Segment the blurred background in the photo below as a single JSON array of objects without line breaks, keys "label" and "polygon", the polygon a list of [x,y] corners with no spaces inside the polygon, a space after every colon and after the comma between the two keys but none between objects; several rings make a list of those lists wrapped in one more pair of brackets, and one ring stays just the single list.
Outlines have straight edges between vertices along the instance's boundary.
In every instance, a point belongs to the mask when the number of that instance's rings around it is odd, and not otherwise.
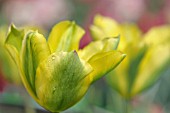
[{"label": "blurred background", "polygon": [[[157,26],[166,25],[170,23],[170,0],[0,0],[0,113],[49,113],[39,106],[28,94],[24,88],[21,82],[16,68],[14,64],[10,62],[6,52],[2,46],[4,42],[5,37],[8,31],[8,27],[12,22],[17,26],[35,26],[40,29],[42,29],[43,33],[47,36],[53,25],[57,23],[62,20],[73,20],[80,25],[86,30],[86,33],[81,41],[80,46],[82,48],[89,43],[92,39],[89,32],[89,26],[92,24],[94,16],[97,14],[110,17],[114,19],[120,23],[128,22],[136,24],[144,34],[153,27]],[[93,84],[83,99],[77,104],[71,108],[62,113],[123,113],[123,106],[122,97],[113,89],[106,82],[105,78],[102,79]],[[163,72],[161,77],[156,84],[149,89],[138,96],[131,101],[133,108],[134,113],[170,113],[170,64],[166,71]]]}]

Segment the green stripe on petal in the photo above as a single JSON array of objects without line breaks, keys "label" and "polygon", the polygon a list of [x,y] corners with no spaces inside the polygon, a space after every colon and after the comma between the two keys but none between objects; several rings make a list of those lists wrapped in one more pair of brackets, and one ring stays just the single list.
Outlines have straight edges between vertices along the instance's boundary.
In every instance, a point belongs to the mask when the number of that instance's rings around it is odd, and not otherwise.
[{"label": "green stripe on petal", "polygon": [[38,66],[40,62],[41,62],[48,57],[51,53],[49,47],[49,45],[48,45],[46,40],[44,36],[43,35],[38,33],[39,32],[34,32],[30,34],[31,39],[30,43],[32,51],[34,66],[35,64],[35,68],[36,70]]},{"label": "green stripe on petal", "polygon": [[35,94],[36,94],[35,89],[35,76],[37,67],[41,61],[42,61],[50,55],[50,51],[47,43],[45,38],[42,36],[44,35],[42,35],[37,32],[31,32],[33,31],[29,32],[26,36],[26,37],[23,42],[23,45],[21,53],[21,64],[27,80]]},{"label": "green stripe on petal", "polygon": [[15,47],[11,45],[6,44],[5,46],[7,49],[7,50],[12,58],[16,64],[21,78],[24,85],[28,91],[31,96],[38,102],[38,100],[36,96],[34,91],[33,90],[31,86],[27,80],[27,79],[24,72],[22,67],[21,64],[19,56],[17,51]]},{"label": "green stripe on petal", "polygon": [[110,71],[114,69],[125,57],[126,55],[114,50],[111,50],[113,51],[99,53],[93,56],[88,62],[93,68],[94,70],[89,76],[91,79],[92,77],[92,83],[100,78]]},{"label": "green stripe on petal", "polygon": [[62,111],[66,109],[76,103],[84,95],[88,88],[90,84],[89,82],[86,82],[86,84],[83,82],[85,77],[92,71],[92,67],[87,63],[79,59],[79,58],[76,52],[72,51],[70,52],[58,52],[54,53],[45,60],[45,61],[40,64],[37,70],[36,75],[36,90],[38,98],[41,100],[41,105],[52,112],[57,112]]},{"label": "green stripe on petal", "polygon": [[84,48],[83,49],[78,51],[79,56],[86,61],[87,61],[93,56],[98,53],[103,52],[112,51],[110,50],[115,50],[117,47],[120,39],[119,36],[117,37],[111,38],[107,38],[97,41],[92,42]]},{"label": "green stripe on petal", "polygon": [[5,42],[5,46],[8,52],[12,58],[13,60],[16,64],[19,71],[19,73],[24,85],[27,89],[31,96],[38,102],[38,101],[37,97],[36,97],[34,92],[31,86],[27,80],[27,79],[24,72],[22,67],[21,64],[20,55],[19,57],[22,45],[22,43],[24,36],[25,35],[24,30],[20,29],[17,29],[13,24],[10,28],[10,30],[8,34],[7,38]]},{"label": "green stripe on petal", "polygon": [[56,51],[65,51],[78,50],[79,46],[79,42],[81,38],[84,34],[84,30],[73,22],[68,21],[64,21],[54,26],[50,34],[48,39],[48,43],[50,47],[52,53],[54,53]]}]

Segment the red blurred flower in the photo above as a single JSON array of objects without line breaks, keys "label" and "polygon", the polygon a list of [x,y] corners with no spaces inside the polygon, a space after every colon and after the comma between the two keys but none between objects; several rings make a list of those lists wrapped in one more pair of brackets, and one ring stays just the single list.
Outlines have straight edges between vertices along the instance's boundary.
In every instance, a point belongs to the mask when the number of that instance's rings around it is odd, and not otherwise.
[{"label": "red blurred flower", "polygon": [[157,14],[149,12],[145,12],[140,18],[137,23],[138,23],[138,24],[140,28],[143,32],[146,32],[151,28],[155,26],[159,26],[167,23],[165,16],[163,12],[155,13]]},{"label": "red blurred flower", "polygon": [[6,84],[6,82],[3,76],[3,74],[0,66],[0,92],[2,92]]}]

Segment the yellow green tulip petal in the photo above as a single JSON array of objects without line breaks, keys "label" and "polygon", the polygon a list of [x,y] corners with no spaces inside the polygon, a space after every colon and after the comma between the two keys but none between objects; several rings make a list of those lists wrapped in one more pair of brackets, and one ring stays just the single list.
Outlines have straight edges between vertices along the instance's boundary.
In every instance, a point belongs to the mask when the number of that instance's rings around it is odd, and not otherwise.
[{"label": "yellow green tulip petal", "polygon": [[114,70],[113,70],[107,74],[107,80],[110,85],[119,93],[125,98],[129,97],[126,95],[128,95],[127,91],[128,93],[128,86],[129,88],[127,79],[128,75],[127,71],[128,73],[128,68],[127,68],[129,64],[128,54],[126,57],[120,65]]},{"label": "yellow green tulip petal", "polygon": [[84,34],[84,30],[73,22],[68,21],[64,21],[54,26],[50,34],[48,39],[48,43],[50,47],[52,53],[54,53],[56,51],[65,51],[78,50],[79,46],[79,43],[80,39]]},{"label": "yellow green tulip petal", "polygon": [[48,57],[51,53],[49,47],[45,38],[42,34],[40,34],[37,32],[30,32],[32,33],[28,34],[28,36],[30,39],[30,49],[32,49],[32,56],[34,57],[33,61],[35,65],[34,69],[35,67],[35,70],[38,66],[40,62],[41,62]]},{"label": "yellow green tulip petal", "polygon": [[0,67],[1,69],[0,70],[3,72],[1,72],[4,76],[7,81],[8,79],[8,82],[13,83],[20,85],[21,84],[21,80],[19,76],[18,69],[16,66],[16,65],[13,60],[9,55],[8,51],[5,49],[4,45],[1,45],[0,43],[0,62],[1,66]]},{"label": "yellow green tulip petal", "polygon": [[83,49],[78,51],[79,56],[86,61],[87,61],[94,55],[101,52],[105,52],[113,50],[115,50],[117,47],[120,39],[119,36],[117,37],[111,38],[107,38],[97,41],[92,42],[84,48]]},{"label": "yellow green tulip petal", "polygon": [[9,52],[9,53],[12,57],[13,59],[17,59],[15,60],[14,60],[19,67],[19,55],[21,50],[22,42],[24,35],[24,30],[22,29],[18,29],[13,25],[11,25],[8,35],[6,39],[5,44],[6,47]]},{"label": "yellow green tulip petal", "polygon": [[84,78],[92,71],[92,67],[87,63],[83,61],[78,57],[76,52],[72,51],[72,52],[59,52],[54,53],[48,57],[45,61],[41,63],[37,70],[36,77],[36,90],[38,98],[41,100],[40,104],[47,109],[48,109],[53,112],[57,112],[62,111],[73,105],[75,103],[83,96],[87,89],[89,85],[88,83],[84,86],[82,86]]},{"label": "yellow green tulip petal", "polygon": [[6,32],[7,26],[0,26],[0,45],[3,45],[5,41],[6,35],[7,35]]},{"label": "yellow green tulip petal", "polygon": [[23,42],[23,45],[21,53],[21,62],[23,69],[23,70],[25,73],[24,75],[26,76],[27,80],[31,86],[31,87],[34,91],[34,92],[36,95],[35,90],[35,78],[36,70],[40,62],[41,62],[50,55],[50,51],[45,38],[44,39],[43,35],[42,35],[37,32],[29,32],[26,36],[26,37]]},{"label": "yellow green tulip petal", "polygon": [[150,30],[145,34],[144,39],[144,43],[148,45],[155,46],[157,46],[159,44],[163,44],[169,42],[170,44],[170,26],[163,26],[159,27],[155,27]]},{"label": "yellow green tulip petal", "polygon": [[23,67],[21,65],[20,55],[22,44],[23,39],[25,34],[23,29],[19,30],[21,29],[17,29],[13,24],[10,28],[10,30],[8,34],[7,38],[5,42],[5,46],[8,52],[15,63],[16,64],[19,71],[20,76],[24,84],[24,85],[27,89],[31,96],[37,101],[38,101],[36,95],[35,97],[35,92],[33,90],[31,86],[27,80],[27,79],[23,70]]},{"label": "yellow green tulip petal", "polygon": [[108,17],[104,17],[100,15],[96,15],[94,19],[93,25],[90,27],[90,31],[93,39],[96,40],[102,39],[108,37],[115,37],[119,35],[120,33],[120,29],[118,23],[112,19]]},{"label": "yellow green tulip petal", "polygon": [[20,52],[23,38],[25,33],[24,34],[24,29],[18,29],[13,25],[11,25],[10,30],[5,43],[8,44],[12,45],[16,48],[18,52]]},{"label": "yellow green tulip petal", "polygon": [[161,73],[165,68],[168,64],[169,66],[170,58],[170,45],[168,44],[164,45],[157,45],[157,47],[151,47],[147,52],[140,65],[139,66],[138,75],[133,86],[134,86],[132,90],[132,95],[136,95],[137,94],[143,90],[147,88],[155,82],[161,74]]},{"label": "yellow green tulip petal", "polygon": [[18,75],[18,71],[16,66],[14,62],[11,57],[10,57],[8,52],[4,46],[5,41],[7,33],[7,28],[8,30],[7,26],[0,26],[0,66],[1,64],[0,69],[2,71],[1,74],[3,74],[6,80],[8,80],[10,83],[21,84],[21,81]]},{"label": "yellow green tulip petal", "polygon": [[94,71],[89,75],[92,80],[92,82],[96,81],[97,80],[107,73],[112,70],[124,59],[126,55],[114,50],[111,50],[113,51],[99,53],[95,55],[91,58],[89,59],[88,63],[93,67]]},{"label": "yellow green tulip petal", "polygon": [[128,23],[130,24],[127,23],[126,23],[119,25],[120,27],[120,34],[121,38],[120,40],[119,49],[122,50],[127,49],[125,48],[130,47],[134,48],[132,47],[136,48],[133,46],[139,47],[137,46],[141,46],[140,45],[142,38],[141,39],[142,34],[140,30],[137,26],[137,25],[130,23],[132,24]]}]

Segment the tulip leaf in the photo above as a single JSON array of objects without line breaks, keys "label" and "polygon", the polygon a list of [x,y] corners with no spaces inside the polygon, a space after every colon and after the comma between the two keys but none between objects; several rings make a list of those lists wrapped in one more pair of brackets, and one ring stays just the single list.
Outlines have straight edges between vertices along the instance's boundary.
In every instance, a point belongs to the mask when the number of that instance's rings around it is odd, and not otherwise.
[{"label": "tulip leaf", "polygon": [[96,15],[94,19],[93,25],[90,27],[90,31],[93,39],[96,40],[102,39],[108,37],[114,37],[119,35],[120,33],[120,29],[117,22],[112,19],[108,17],[104,17],[100,15]]},{"label": "tulip leaf", "polygon": [[56,51],[67,51],[78,50],[79,46],[79,42],[81,38],[84,34],[84,30],[73,22],[68,21],[64,21],[54,26],[50,34],[48,39],[48,43],[50,47],[52,53],[54,53]]},{"label": "tulip leaf", "polygon": [[76,52],[74,51],[70,51],[72,52],[58,52],[54,53],[48,57],[45,61],[42,62],[39,66],[36,73],[36,90],[38,98],[43,101],[41,101],[41,105],[45,107],[47,109],[53,112],[57,112],[65,110],[76,102],[84,95],[88,88],[89,84],[83,85],[81,84],[84,84],[84,78],[92,71],[92,67],[87,63],[79,58]]},{"label": "tulip leaf", "polygon": [[89,76],[91,79],[92,77],[92,83],[97,80],[103,76],[107,73],[114,69],[125,57],[126,55],[114,50],[111,50],[113,51],[99,53],[95,55],[91,58],[89,59],[88,63],[92,66],[94,70]]},{"label": "tulip leaf", "polygon": [[105,52],[113,50],[115,50],[117,47],[120,39],[119,36],[117,37],[111,38],[107,38],[97,41],[92,42],[84,48],[83,49],[78,51],[79,56],[86,61],[87,61],[94,55],[101,52]]}]

